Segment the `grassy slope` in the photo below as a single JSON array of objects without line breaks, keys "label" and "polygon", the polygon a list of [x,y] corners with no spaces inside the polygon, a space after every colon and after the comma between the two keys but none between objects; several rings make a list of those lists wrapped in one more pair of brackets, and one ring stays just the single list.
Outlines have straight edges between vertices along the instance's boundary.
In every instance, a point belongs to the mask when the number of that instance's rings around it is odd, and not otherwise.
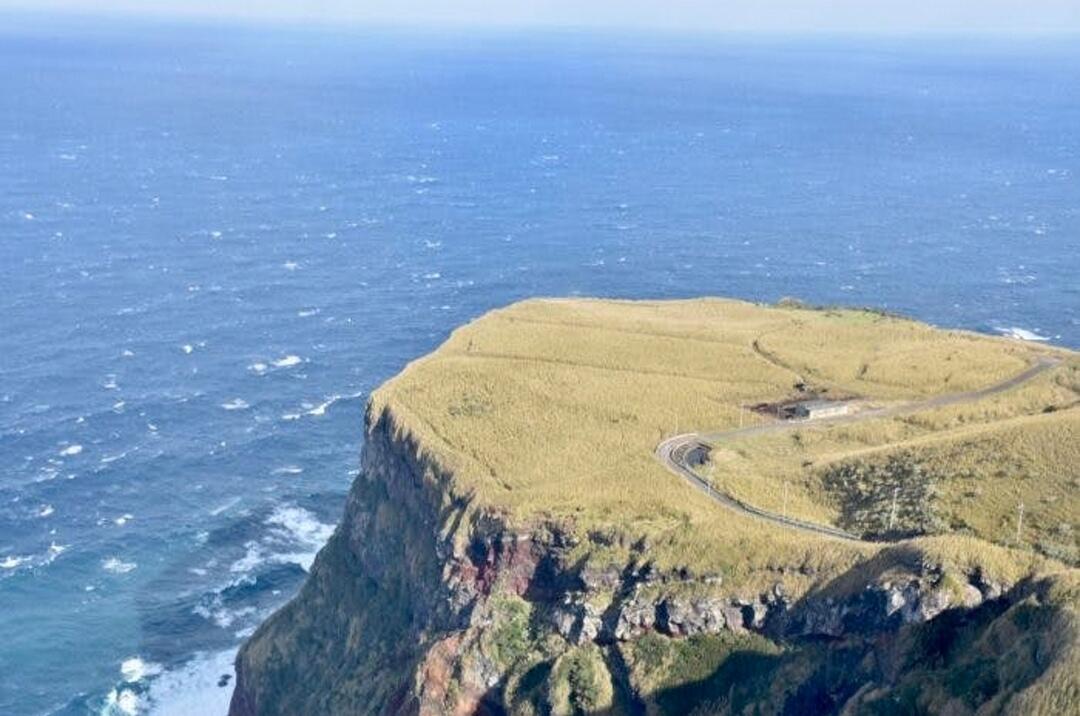
[{"label": "grassy slope", "polygon": [[[648,535],[651,556],[660,566],[679,565],[724,573],[730,583],[752,585],[762,570],[791,567],[821,574],[839,573],[876,549],[783,531],[720,508],[664,470],[651,455],[661,437],[690,429],[721,430],[739,426],[741,405],[790,397],[796,380],[884,402],[985,387],[1019,371],[1043,348],[936,328],[870,312],[772,307],[714,299],[672,302],[626,302],[579,300],[527,301],[490,314],[458,330],[436,353],[417,361],[375,394],[374,409],[389,408],[456,477],[456,489],[483,505],[500,509],[520,523],[550,517],[576,524],[581,534],[600,528],[632,538]],[[778,455],[774,436],[750,446],[728,468],[717,469],[729,488],[764,506],[779,510],[782,491],[774,476],[794,467],[800,489],[789,489],[789,510],[818,520],[835,517],[835,510],[806,473],[801,449]],[[958,421],[945,409],[937,426],[894,420],[879,426],[851,426],[814,446],[815,453],[836,458],[848,452],[927,436]],[[1023,413],[1046,402],[1044,393],[1013,406],[1011,393],[997,398],[1005,414]],[[1053,383],[1042,388],[1063,401],[1071,387]],[[1047,416],[1048,423],[1073,419],[1069,410]]]},{"label": "grassy slope", "polygon": [[[1018,503],[1025,504],[1025,544],[1065,546],[1076,556],[1075,521],[1080,509],[1080,411],[1074,407],[1078,396],[1077,362],[1062,366],[1019,389],[965,406],[958,406],[896,419],[873,421],[856,425],[809,428],[792,433],[732,441],[714,452],[711,468],[715,483],[727,491],[771,510],[782,511],[786,502],[788,512],[806,519],[835,522],[839,505],[824,497],[823,477],[832,466],[854,460],[880,464],[891,455],[903,454],[935,477],[935,511],[945,523],[1001,544],[1014,544]],[[1058,407],[1052,412],[1043,412],[1048,405]],[[1065,555],[1052,546],[1049,553]]]}]

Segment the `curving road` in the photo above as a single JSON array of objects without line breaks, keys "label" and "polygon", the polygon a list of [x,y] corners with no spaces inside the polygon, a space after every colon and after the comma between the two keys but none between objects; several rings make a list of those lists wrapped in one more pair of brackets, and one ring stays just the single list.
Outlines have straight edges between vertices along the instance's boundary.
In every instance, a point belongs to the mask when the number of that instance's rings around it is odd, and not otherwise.
[{"label": "curving road", "polygon": [[664,466],[725,507],[789,528],[809,533],[852,541],[864,541],[855,535],[835,527],[797,519],[759,508],[713,488],[706,479],[694,471],[692,465],[696,460],[699,464],[711,446],[726,439],[755,436],[801,428],[811,425],[828,425],[845,424],[906,414],[953,405],[973,402],[1013,389],[1061,363],[1062,358],[1043,356],[1028,368],[1006,380],[983,389],[940,396],[893,406],[862,411],[857,413],[829,418],[782,421],[733,430],[708,433],[685,433],[665,439],[655,448],[655,455]]}]

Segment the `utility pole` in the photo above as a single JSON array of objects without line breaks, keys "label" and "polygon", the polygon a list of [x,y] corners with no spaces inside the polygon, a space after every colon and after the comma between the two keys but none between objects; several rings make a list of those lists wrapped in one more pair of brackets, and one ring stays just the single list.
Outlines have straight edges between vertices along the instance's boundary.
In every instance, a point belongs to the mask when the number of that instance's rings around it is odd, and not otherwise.
[{"label": "utility pole", "polygon": [[788,483],[785,479],[784,483],[783,500],[783,505],[782,514],[785,519],[787,519],[788,491]]},{"label": "utility pole", "polygon": [[1018,505],[1017,532],[1016,536],[1016,540],[1018,544],[1022,541],[1022,530],[1024,510],[1024,505],[1022,501]]},{"label": "utility pole", "polygon": [[888,527],[889,531],[893,529],[895,522],[897,507],[897,501],[900,488],[901,487],[897,486],[894,489]]}]

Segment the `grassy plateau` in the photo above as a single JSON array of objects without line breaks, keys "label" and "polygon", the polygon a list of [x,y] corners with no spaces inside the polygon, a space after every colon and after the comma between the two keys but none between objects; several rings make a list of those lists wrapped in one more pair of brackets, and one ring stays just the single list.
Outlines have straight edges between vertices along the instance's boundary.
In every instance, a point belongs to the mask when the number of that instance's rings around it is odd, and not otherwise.
[{"label": "grassy plateau", "polygon": [[[877,311],[808,307],[789,301],[772,307],[730,300],[627,301],[570,299],[525,301],[490,313],[455,331],[437,351],[415,362],[374,394],[372,409],[389,411],[435,461],[453,475],[453,492],[522,526],[555,519],[582,535],[581,551],[588,560],[622,559],[630,544],[645,542],[656,565],[723,575],[728,585],[753,590],[777,570],[809,581],[845,571],[888,545],[870,540],[907,538],[935,559],[962,563],[975,559],[998,571],[1021,574],[1043,559],[1077,564],[1076,518],[1080,511],[1080,357],[1062,349],[934,327]],[[869,539],[862,543],[800,534],[724,508],[662,467],[652,452],[662,438],[682,432],[718,432],[775,420],[749,407],[814,394],[848,399],[866,409],[984,388],[1012,377],[1048,354],[1061,358],[1058,365],[1017,388],[970,403],[858,423],[804,427],[716,444],[703,470],[718,488],[758,507],[844,528]],[[1019,503],[1024,504],[1024,523],[1017,537]]]}]

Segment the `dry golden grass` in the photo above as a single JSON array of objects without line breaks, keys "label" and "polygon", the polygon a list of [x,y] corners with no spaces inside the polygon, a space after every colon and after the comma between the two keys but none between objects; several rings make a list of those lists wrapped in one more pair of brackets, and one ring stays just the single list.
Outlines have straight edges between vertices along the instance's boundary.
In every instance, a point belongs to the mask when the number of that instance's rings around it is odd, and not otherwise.
[{"label": "dry golden grass", "polygon": [[[850,565],[876,548],[793,533],[723,509],[666,471],[651,455],[662,436],[693,430],[722,430],[740,425],[740,405],[789,398],[800,375],[819,385],[881,401],[920,397],[988,386],[1020,370],[1044,349],[1012,341],[937,330],[915,322],[868,312],[771,307],[718,299],[640,302],[588,300],[531,300],[493,312],[455,331],[438,351],[411,364],[372,396],[374,410],[388,409],[401,427],[415,435],[431,457],[454,474],[453,490],[522,524],[545,518],[565,520],[585,533],[597,529],[650,538],[650,556],[660,565],[688,565],[701,571],[722,571],[734,583],[750,584],[764,568],[811,566],[831,573]],[[800,450],[778,450],[791,436],[773,436],[733,457],[728,465],[718,460],[718,481],[765,507],[781,508],[783,469],[802,478],[788,496],[791,513],[829,520],[831,507],[813,494],[814,486],[802,473]],[[882,420],[887,428],[852,427],[815,447],[815,452],[843,452],[931,434],[934,428]]]},{"label": "dry golden grass", "polygon": [[1017,545],[1018,507],[1023,504],[1024,514],[1019,544],[1035,546],[1046,553],[1075,564],[1077,558],[1076,521],[1080,515],[1080,411],[1069,411],[1020,417],[933,434],[893,446],[859,453],[861,458],[875,460],[901,448],[932,474],[941,477],[936,481],[937,510],[948,524],[999,544]]},{"label": "dry golden grass", "polygon": [[763,335],[756,341],[760,350],[793,369],[810,381],[861,395],[883,398],[911,398],[972,390],[1006,378],[1024,368],[1030,359],[1030,348],[1001,342],[964,332],[948,332],[902,318],[849,310],[800,311],[791,319],[793,324]]},{"label": "dry golden grass", "polygon": [[[911,416],[847,425],[808,427],[793,432],[729,441],[714,449],[708,471],[717,487],[761,507],[808,520],[834,523],[839,506],[827,496],[821,480],[829,466],[856,458],[869,462],[882,462],[901,451],[934,476],[937,497],[934,508],[946,524],[1000,544],[1015,545],[1019,503],[1024,503],[1025,521],[1022,543],[1075,563],[1080,511],[1080,412],[1075,407],[1076,393],[1062,385],[1062,377],[1073,373],[1076,366],[1066,365],[1032,381],[1028,386],[969,405],[952,407]],[[1043,412],[1048,405],[1059,406],[1052,412]]]}]

